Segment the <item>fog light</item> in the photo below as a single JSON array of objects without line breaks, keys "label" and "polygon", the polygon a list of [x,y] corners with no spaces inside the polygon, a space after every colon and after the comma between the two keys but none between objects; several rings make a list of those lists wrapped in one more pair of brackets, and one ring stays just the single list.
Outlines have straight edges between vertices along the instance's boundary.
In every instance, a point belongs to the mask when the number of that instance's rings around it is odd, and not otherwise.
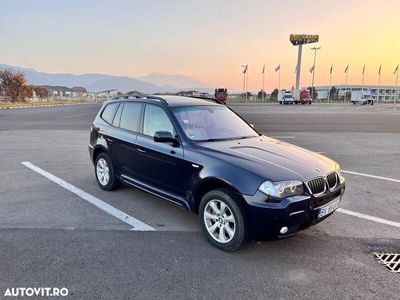
[{"label": "fog light", "polygon": [[288,227],[283,227],[280,229],[280,233],[282,234],[286,234],[288,230]]}]

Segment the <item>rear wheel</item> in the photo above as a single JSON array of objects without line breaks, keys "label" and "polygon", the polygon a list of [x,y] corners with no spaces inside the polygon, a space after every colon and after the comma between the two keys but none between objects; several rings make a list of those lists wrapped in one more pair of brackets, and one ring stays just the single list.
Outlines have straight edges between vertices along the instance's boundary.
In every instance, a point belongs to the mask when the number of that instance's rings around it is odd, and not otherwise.
[{"label": "rear wheel", "polygon": [[226,251],[236,251],[247,239],[247,226],[244,211],[241,205],[238,196],[228,189],[218,189],[208,192],[202,199],[200,205],[200,220],[202,229],[210,243],[216,247]]},{"label": "rear wheel", "polygon": [[95,173],[97,181],[99,185],[103,190],[107,190],[108,191],[113,190],[120,186],[120,182],[117,177],[116,179],[114,168],[112,163],[111,160],[107,154],[103,152],[98,155],[95,162]]}]

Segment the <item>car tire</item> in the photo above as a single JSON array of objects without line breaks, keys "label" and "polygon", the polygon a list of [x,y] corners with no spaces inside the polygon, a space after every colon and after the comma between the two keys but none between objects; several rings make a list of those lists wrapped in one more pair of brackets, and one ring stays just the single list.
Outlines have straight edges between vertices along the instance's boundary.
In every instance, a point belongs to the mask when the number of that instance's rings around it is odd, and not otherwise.
[{"label": "car tire", "polygon": [[96,158],[95,165],[95,174],[98,185],[104,190],[109,191],[113,190],[119,187],[121,183],[116,176],[115,173],[114,167],[111,160],[107,154],[104,152],[99,154]]},{"label": "car tire", "polygon": [[204,195],[200,203],[199,211],[201,227],[203,232],[211,244],[216,247],[225,251],[235,251],[243,245],[247,241],[248,235],[248,227],[244,209],[241,200],[238,195],[226,188],[213,190]]}]

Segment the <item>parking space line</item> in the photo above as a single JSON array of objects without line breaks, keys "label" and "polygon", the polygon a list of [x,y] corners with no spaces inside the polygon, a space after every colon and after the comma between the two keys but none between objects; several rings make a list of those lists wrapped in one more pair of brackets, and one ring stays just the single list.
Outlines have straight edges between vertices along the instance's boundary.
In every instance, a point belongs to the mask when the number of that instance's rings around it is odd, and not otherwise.
[{"label": "parking space line", "polygon": [[355,175],[367,177],[378,179],[390,181],[398,183],[400,183],[400,180],[398,179],[396,179],[385,177],[373,175],[362,173],[355,172],[351,171],[342,170],[343,174],[344,173]]},{"label": "parking space line", "polygon": [[338,208],[337,211],[338,212],[352,216],[372,221],[379,223],[388,225],[400,228],[400,223],[372,216],[356,212],[348,210],[342,208]]},{"label": "parking space line", "polygon": [[82,199],[90,203],[105,212],[111,215],[125,223],[133,227],[131,230],[138,231],[154,231],[154,228],[131,216],[119,210],[103,201],[92,195],[87,193],[63,180],[48,172],[29,162],[21,162],[21,164],[41,175],[60,186],[78,196]]},{"label": "parking space line", "polygon": [[272,136],[272,138],[279,139],[295,139],[295,136]]}]

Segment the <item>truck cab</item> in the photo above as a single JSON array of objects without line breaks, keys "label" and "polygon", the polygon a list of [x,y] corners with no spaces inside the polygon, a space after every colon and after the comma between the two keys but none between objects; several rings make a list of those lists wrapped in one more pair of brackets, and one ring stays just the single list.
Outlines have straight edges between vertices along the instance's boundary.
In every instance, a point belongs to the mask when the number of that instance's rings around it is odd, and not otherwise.
[{"label": "truck cab", "polygon": [[310,95],[310,91],[308,90],[303,90],[300,92],[299,103],[303,104],[307,104],[311,105],[312,101],[312,99]]},{"label": "truck cab", "polygon": [[216,89],[215,90],[215,100],[219,101],[220,102],[227,103],[228,93],[226,88],[218,88]]},{"label": "truck cab", "polygon": [[278,93],[278,98],[279,104],[293,104],[295,102],[294,99],[293,95],[291,91],[290,91],[283,90]]}]

